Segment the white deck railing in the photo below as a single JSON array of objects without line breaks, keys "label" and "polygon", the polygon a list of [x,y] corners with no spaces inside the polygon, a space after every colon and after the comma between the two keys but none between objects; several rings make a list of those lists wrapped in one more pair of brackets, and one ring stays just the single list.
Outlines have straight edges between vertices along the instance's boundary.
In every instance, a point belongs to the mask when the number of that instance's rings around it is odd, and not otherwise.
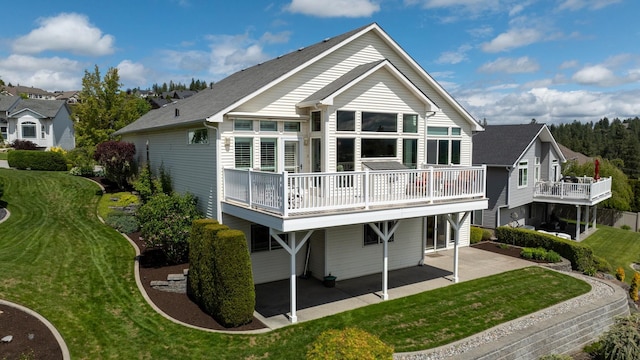
[{"label": "white deck railing", "polygon": [[334,211],[357,208],[368,209],[375,206],[441,202],[485,198],[486,169],[484,166],[466,167],[458,166],[404,170],[319,173],[274,173],[248,170],[224,169],[224,201],[235,201],[250,207],[264,210],[287,216],[323,211]]},{"label": "white deck railing", "polygon": [[611,195],[611,188],[612,180],[610,176],[609,178],[603,178],[597,181],[592,178],[578,178],[579,182],[575,183],[562,181],[558,182],[546,182],[544,181],[536,183],[534,197],[539,197],[563,199],[576,200],[586,200],[591,201],[606,197]]}]

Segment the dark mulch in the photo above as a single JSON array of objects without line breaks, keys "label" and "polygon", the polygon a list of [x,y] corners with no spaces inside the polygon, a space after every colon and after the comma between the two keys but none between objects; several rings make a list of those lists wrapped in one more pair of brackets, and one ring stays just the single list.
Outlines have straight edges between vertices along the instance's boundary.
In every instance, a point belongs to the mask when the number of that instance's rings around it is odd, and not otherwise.
[{"label": "dark mulch", "polygon": [[[484,250],[489,251],[500,254],[517,258],[521,258],[520,254],[523,248],[519,247],[490,241],[484,241],[471,245],[471,247]],[[546,263],[546,261],[537,260],[533,259],[526,259],[529,261],[539,263]]]},{"label": "dark mulch", "polygon": [[139,233],[133,233],[128,236],[139,246],[141,253],[139,260],[140,266],[139,274],[145,290],[152,302],[168,315],[177,320],[193,325],[209,329],[238,331],[262,329],[266,327],[262,322],[255,318],[248,324],[238,327],[229,329],[224,327],[216,322],[214,318],[207,314],[185,294],[180,294],[163,291],[151,288],[150,282],[156,280],[167,280],[167,275],[172,274],[180,274],[189,267],[189,263],[174,265],[167,264],[166,260],[158,250],[152,249],[148,250],[143,242],[139,237]]},{"label": "dark mulch", "polygon": [[63,358],[61,348],[49,328],[37,318],[19,309],[5,305],[0,305],[0,339],[10,335],[12,336],[11,342],[0,342],[0,358],[4,360],[23,359],[33,359],[56,360]]}]

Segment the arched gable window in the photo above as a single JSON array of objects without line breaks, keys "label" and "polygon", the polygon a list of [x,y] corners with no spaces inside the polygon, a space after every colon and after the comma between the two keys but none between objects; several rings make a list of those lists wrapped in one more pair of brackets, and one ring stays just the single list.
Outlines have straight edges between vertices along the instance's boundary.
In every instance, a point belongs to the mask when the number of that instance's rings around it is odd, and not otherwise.
[{"label": "arched gable window", "polygon": [[28,121],[23,123],[22,123],[21,127],[22,131],[22,137],[25,138],[36,138],[36,124],[33,122]]}]

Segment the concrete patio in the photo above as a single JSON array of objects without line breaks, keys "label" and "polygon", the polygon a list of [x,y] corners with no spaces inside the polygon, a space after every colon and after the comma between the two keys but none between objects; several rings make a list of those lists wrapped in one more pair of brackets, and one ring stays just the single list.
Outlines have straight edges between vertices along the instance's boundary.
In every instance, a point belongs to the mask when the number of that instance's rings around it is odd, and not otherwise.
[{"label": "concrete patio", "polygon": [[[297,310],[298,322],[308,321],[383,301],[379,295],[382,285],[382,277],[379,273],[362,277],[340,281],[339,277],[334,288],[326,288],[321,281],[314,278],[305,279],[298,277],[297,282],[298,295],[297,300]],[[424,265],[389,272],[389,300],[395,299],[454,284],[452,283],[454,250],[447,250],[425,255]],[[535,263],[482,250],[464,246],[459,252],[459,282],[467,281],[529,266],[534,266]],[[271,329],[279,328],[290,324],[286,314],[290,311],[290,296],[289,279],[256,285],[256,311],[263,322]]]}]

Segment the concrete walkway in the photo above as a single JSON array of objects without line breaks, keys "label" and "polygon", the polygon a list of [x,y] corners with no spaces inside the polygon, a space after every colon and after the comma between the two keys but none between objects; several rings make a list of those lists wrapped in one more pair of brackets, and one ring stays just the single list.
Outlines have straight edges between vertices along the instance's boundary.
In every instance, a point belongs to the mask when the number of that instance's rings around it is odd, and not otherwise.
[{"label": "concrete walkway", "polygon": [[9,168],[8,161],[6,160],[0,160],[0,168]]},{"label": "concrete walkway", "polygon": [[[383,301],[379,295],[382,285],[381,273],[337,282],[335,288],[325,288],[318,279],[297,279],[297,311],[298,323],[316,319]],[[389,272],[389,299],[396,299],[453,284],[453,249],[425,255],[425,265]],[[467,281],[508,271],[537,265],[528,261],[469,247],[460,248],[459,261],[459,282]],[[290,324],[286,314],[290,311],[289,294],[289,279],[265,284],[256,285],[256,312],[263,323],[273,330]]]}]

